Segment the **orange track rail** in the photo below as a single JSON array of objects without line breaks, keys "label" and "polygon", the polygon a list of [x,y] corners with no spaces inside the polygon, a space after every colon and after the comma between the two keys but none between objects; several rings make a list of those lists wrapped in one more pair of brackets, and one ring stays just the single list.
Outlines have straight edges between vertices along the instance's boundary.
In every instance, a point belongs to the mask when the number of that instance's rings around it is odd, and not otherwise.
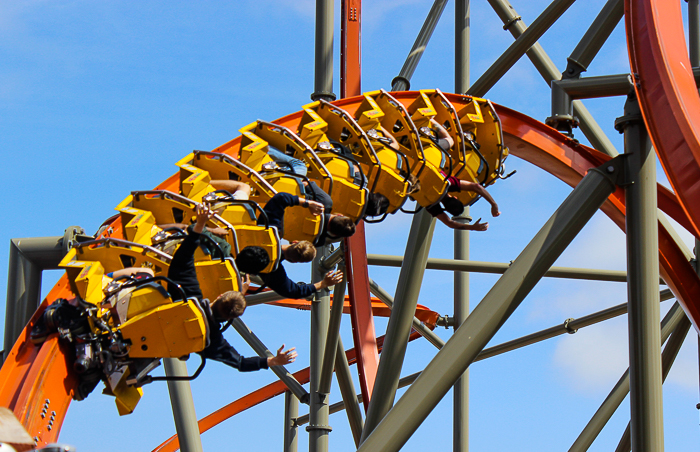
[{"label": "orange track rail", "polygon": [[635,88],[646,126],[669,180],[693,226],[691,231],[700,238],[700,138],[700,98],[686,47],[680,2],[653,0],[636,1],[625,0],[625,18],[628,47],[632,72],[636,75]]},{"label": "orange track rail", "polygon": [[[55,353],[57,349],[54,341],[48,341],[39,350],[27,340],[28,329],[17,341],[0,373],[0,404],[11,407],[31,434],[39,439],[40,444],[55,441],[62,421],[68,408],[75,381],[68,369],[62,355]],[[607,161],[609,157],[590,148],[578,144],[538,121],[504,107],[497,106],[497,111],[501,119],[507,144],[513,154],[536,165],[572,186],[576,185],[589,169]],[[700,280],[688,262],[688,258],[664,228],[659,227],[659,249],[662,275],[682,305],[697,329],[700,318]],[[659,207],[681,224],[687,227],[691,225],[676,197],[660,185],[659,190]],[[624,192],[619,188],[601,208],[618,226],[624,229]],[[39,414],[46,399],[50,400],[49,414],[53,409],[57,412],[52,430],[47,430],[47,421],[41,418]],[[244,397],[246,407],[252,406],[269,398],[270,391],[256,392]],[[65,294],[66,284],[63,278],[45,300],[44,305]],[[361,96],[333,102],[351,112],[359,106]],[[274,122],[293,128],[301,119],[301,111]],[[241,139],[237,138],[219,147],[217,151],[231,153]],[[176,190],[178,174],[163,182],[158,188]],[[392,93],[399,100],[414,99],[416,92]],[[456,105],[461,103],[465,97],[457,95],[447,95],[448,99]],[[116,232],[121,229],[118,219],[113,225]]]}]

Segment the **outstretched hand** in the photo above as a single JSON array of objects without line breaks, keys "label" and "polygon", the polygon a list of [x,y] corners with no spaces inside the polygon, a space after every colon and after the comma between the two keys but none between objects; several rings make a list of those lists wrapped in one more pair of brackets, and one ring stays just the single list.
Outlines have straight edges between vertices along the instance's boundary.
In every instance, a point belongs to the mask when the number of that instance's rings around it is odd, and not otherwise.
[{"label": "outstretched hand", "polygon": [[274,357],[267,357],[268,366],[276,366],[285,365],[294,362],[298,355],[294,347],[286,351],[283,351],[285,345],[283,344],[277,351],[277,355]]},{"label": "outstretched hand", "polygon": [[343,281],[343,271],[338,270],[334,272],[329,272],[324,276],[323,284],[324,288],[338,284]]},{"label": "outstretched hand", "polygon": [[489,225],[488,222],[481,223],[481,218],[480,218],[471,224],[467,224],[463,225],[463,229],[467,230],[480,231],[485,231],[487,230]]},{"label": "outstretched hand", "polygon": [[249,288],[251,282],[250,277],[248,274],[245,274],[245,278],[243,282],[242,283],[240,293],[244,296],[247,292]]},{"label": "outstretched hand", "polygon": [[501,213],[499,209],[497,204],[493,204],[491,208],[491,213],[493,217],[496,217],[500,215]]}]

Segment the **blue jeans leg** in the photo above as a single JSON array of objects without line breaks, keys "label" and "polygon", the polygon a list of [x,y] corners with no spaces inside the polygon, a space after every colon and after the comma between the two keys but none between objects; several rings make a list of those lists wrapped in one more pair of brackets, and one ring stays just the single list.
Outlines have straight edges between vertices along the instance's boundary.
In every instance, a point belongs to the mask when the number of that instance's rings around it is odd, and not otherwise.
[{"label": "blue jeans leg", "polygon": [[278,150],[273,148],[269,148],[268,155],[274,160],[279,163],[282,163],[288,166],[292,172],[300,176],[306,176],[308,170],[305,163],[298,159],[289,156]]}]

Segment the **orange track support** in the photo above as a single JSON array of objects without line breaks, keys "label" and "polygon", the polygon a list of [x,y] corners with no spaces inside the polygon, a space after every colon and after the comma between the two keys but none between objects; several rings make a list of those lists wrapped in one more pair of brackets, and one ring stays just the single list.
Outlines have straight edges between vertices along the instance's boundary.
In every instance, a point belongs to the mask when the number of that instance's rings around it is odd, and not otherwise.
[{"label": "orange track support", "polygon": [[700,98],[687,51],[680,2],[657,0],[625,0],[625,19],[628,45],[632,72],[636,75],[635,88],[646,126],[669,180],[692,224],[692,232],[700,238],[700,148]]}]

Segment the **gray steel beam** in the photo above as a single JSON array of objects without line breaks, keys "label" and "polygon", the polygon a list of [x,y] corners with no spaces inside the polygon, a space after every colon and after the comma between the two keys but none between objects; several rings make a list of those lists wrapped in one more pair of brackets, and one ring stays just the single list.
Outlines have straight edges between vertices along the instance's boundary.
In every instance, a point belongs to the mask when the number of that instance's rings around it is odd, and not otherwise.
[{"label": "gray steel beam", "polygon": [[629,74],[555,80],[551,81],[552,97],[552,116],[546,120],[547,124],[569,133],[576,119],[572,116],[573,110],[572,99],[595,98],[626,95],[633,86]]},{"label": "gray steel beam", "polygon": [[[429,342],[439,349],[444,346],[444,341],[421,321],[414,316],[412,320],[412,328],[424,337]],[[374,281],[370,278],[370,291],[391,309],[393,309],[394,301],[392,297]]]},{"label": "gray steel beam", "polygon": [[[180,450],[183,452],[202,452],[202,447],[200,433],[189,381],[184,381],[167,381],[168,388],[172,406],[173,416],[178,437]],[[188,377],[186,363],[176,358],[163,358],[165,373],[167,377]]]},{"label": "gray steel beam", "polygon": [[[629,392],[629,369],[627,369],[608,395],[571,447],[568,452],[583,452],[587,451]],[[661,324],[660,343],[665,342],[671,334],[683,321],[688,319],[677,301],[671,308],[664,318]]]},{"label": "gray steel beam", "polygon": [[[573,100],[574,115],[579,119],[579,127],[594,148],[613,157],[618,155],[617,150],[590,113],[581,101]],[[504,26],[517,40],[528,28],[507,0],[488,0],[505,25]],[[540,44],[536,42],[527,52],[528,57],[549,86],[553,80],[558,80],[562,77],[559,70],[542,48]]]},{"label": "gray steel beam", "polygon": [[603,167],[590,170],[577,186],[513,263],[511,267],[499,280],[440,351],[426,367],[418,378],[360,447],[359,451],[376,451],[391,452],[400,449],[460,376],[466,370],[513,312],[616,187],[616,182],[623,166],[621,159],[617,158],[606,163]]},{"label": "gray steel beam", "polygon": [[624,15],[624,0],[608,0],[600,12],[568,59],[567,69],[564,73],[564,78],[573,78],[578,77],[581,72],[585,72],[592,61]]},{"label": "gray steel beam", "polygon": [[[329,394],[321,392],[320,385],[323,358],[329,324],[330,302],[330,290],[322,289],[315,293],[311,306],[310,357],[310,385],[309,392],[311,396],[309,410],[311,422],[306,428],[309,433],[309,452],[328,452],[328,436],[331,430],[329,425],[328,398]],[[324,246],[319,248],[316,256],[312,264],[312,279],[314,283],[323,279],[327,270],[320,265],[321,259],[330,254],[330,246]]]},{"label": "gray steel beam", "polygon": [[[346,412],[356,448],[360,442],[363,427],[362,412],[358,401],[344,347],[340,336],[337,343],[337,350],[335,358],[335,369],[336,377],[343,401],[343,406],[347,407]],[[331,413],[336,411],[330,411]]]},{"label": "gray steel beam", "polygon": [[[625,314],[627,311],[627,302],[577,319],[568,319],[564,324],[555,326],[532,334],[485,349],[476,357],[475,362],[487,359],[496,356],[561,335],[574,333],[579,329]],[[399,389],[407,386],[415,381],[421,372],[417,372],[408,376],[404,377],[399,380]],[[339,402],[329,406],[330,415],[346,408],[344,402]],[[665,301],[673,298],[673,295],[669,289],[661,291],[660,296],[661,301]],[[308,415],[297,418],[298,426],[308,422]],[[355,404],[362,403],[362,395],[357,393]],[[349,399],[344,396],[344,400]]]},{"label": "gray steel beam", "polygon": [[329,101],[335,100],[336,96],[333,92],[333,50],[334,28],[334,7],[333,0],[316,0],[315,43],[315,63],[314,92],[310,98],[315,101],[321,99]]},{"label": "gray steel beam", "polygon": [[[485,273],[502,274],[510,268],[511,264],[474,261],[465,261],[431,258],[427,260],[426,269]],[[577,279],[600,281],[623,282],[627,282],[627,275],[626,271],[585,269],[561,267],[553,267],[545,273],[546,277]],[[401,256],[394,256],[370,254],[368,257],[368,265],[390,266],[397,267],[401,266],[403,259]]]},{"label": "gray steel beam", "polygon": [[628,290],[629,313],[630,381],[630,397],[632,444],[635,451],[662,451],[664,446],[663,435],[663,414],[659,328],[658,281],[659,276],[657,200],[655,154],[651,150],[651,143],[644,125],[636,97],[632,91],[625,104],[624,116],[616,120],[616,128],[624,132],[624,138],[629,185],[625,188],[626,208],[627,266],[629,275]]},{"label": "gray steel beam", "polygon": [[4,350],[0,362],[2,362],[29,321],[41,302],[41,283],[43,270],[57,269],[60,262],[71,247],[76,237],[84,233],[83,229],[76,226],[72,226],[66,229],[64,236],[32,238],[21,238],[11,239],[10,243],[6,308],[4,336]]},{"label": "gray steel beam", "polygon": [[[455,93],[466,92],[469,86],[470,26],[470,0],[455,0]],[[469,448],[469,369],[456,382],[453,389],[453,452],[467,452]],[[454,315],[456,324],[459,325],[465,319],[469,312],[469,274],[465,272],[454,272]],[[469,231],[463,230],[454,230],[454,257],[458,260],[469,260]],[[464,212],[459,218],[464,218],[464,222],[469,216],[469,208],[467,205]],[[440,347],[444,345],[442,339]]]},{"label": "gray steel beam", "polygon": [[465,94],[483,97],[502,77],[537,41],[566,10],[573,4],[575,0],[554,0],[522,35],[518,37],[514,43],[497,59],[467,91]]},{"label": "gray steel beam", "polygon": [[423,209],[414,216],[406,247],[405,258],[401,269],[394,299],[399,301],[395,306],[390,316],[385,337],[381,359],[378,368],[371,400],[369,404],[361,441],[364,441],[389,411],[393,405],[412,324],[413,315],[415,311],[430,248],[435,222],[432,216]]},{"label": "gray steel beam", "polygon": [[410,80],[425,50],[435,28],[447,3],[447,0],[435,0],[406,60],[399,74],[392,81],[392,91],[403,91],[409,89],[410,85]]},{"label": "gray steel beam", "polygon": [[[274,355],[240,318],[235,318],[231,323],[233,327],[239,334],[251,347],[260,357],[273,357]],[[309,394],[287,369],[283,366],[272,366],[271,369],[295,396],[303,403],[308,404],[310,398]]]},{"label": "gray steel beam", "polygon": [[298,434],[298,422],[297,424],[299,402],[298,398],[292,393],[286,390],[285,395],[284,431],[284,435],[283,442],[284,440],[283,452],[297,452]]},{"label": "gray steel beam", "polygon": [[252,306],[281,300],[285,298],[273,291],[267,291],[256,294],[250,295],[245,296],[246,300],[246,304],[248,307]]},{"label": "gray steel beam", "polygon": [[[677,326],[674,330],[665,347],[661,357],[662,365],[662,381],[664,383],[691,326],[690,320],[684,315]],[[631,424],[629,423],[615,451],[616,452],[629,452],[631,449]]]},{"label": "gray steel beam", "polygon": [[344,266],[338,268],[343,271],[344,276],[342,282],[334,287],[333,300],[328,327],[327,337],[324,351],[319,384],[319,392],[326,394],[330,393],[332,376],[334,369],[338,342],[340,335],[340,328],[343,312],[344,303],[347,284],[347,279]]}]

